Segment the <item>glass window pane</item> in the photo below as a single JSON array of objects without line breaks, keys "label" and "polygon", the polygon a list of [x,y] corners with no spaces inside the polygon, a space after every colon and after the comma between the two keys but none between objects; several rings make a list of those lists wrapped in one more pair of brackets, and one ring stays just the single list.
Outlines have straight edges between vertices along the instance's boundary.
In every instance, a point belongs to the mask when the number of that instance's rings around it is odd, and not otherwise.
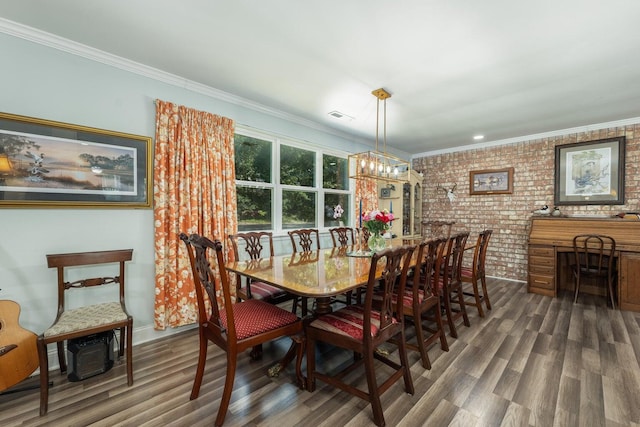
[{"label": "glass window pane", "polygon": [[[323,218],[323,226],[328,228],[339,226],[341,220],[345,226],[349,226],[349,220],[351,209],[349,203],[349,195],[345,194],[325,193],[325,204]],[[339,205],[343,211],[340,217],[334,218],[336,214],[336,206]]]},{"label": "glass window pane", "polygon": [[272,189],[268,188],[256,188],[236,186],[237,194],[237,206],[238,228],[239,231],[273,230],[272,213]]},{"label": "glass window pane", "polygon": [[323,188],[334,189],[347,190],[349,185],[348,178],[349,180],[348,174],[347,159],[329,155],[323,155]]},{"label": "glass window pane", "polygon": [[282,229],[316,228],[316,193],[314,192],[282,190]]},{"label": "glass window pane", "polygon": [[271,151],[272,153],[271,142],[251,137],[236,134],[234,137],[236,179],[243,181],[265,182],[271,183],[272,158]]},{"label": "glass window pane", "polygon": [[311,187],[315,186],[315,152],[301,149],[285,145],[281,145],[280,150],[280,184],[289,185]]}]

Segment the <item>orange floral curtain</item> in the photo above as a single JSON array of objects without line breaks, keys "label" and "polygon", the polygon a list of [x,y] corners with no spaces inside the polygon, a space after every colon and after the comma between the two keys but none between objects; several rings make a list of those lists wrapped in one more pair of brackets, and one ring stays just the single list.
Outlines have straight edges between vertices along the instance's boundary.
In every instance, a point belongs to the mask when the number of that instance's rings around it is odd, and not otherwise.
[{"label": "orange floral curtain", "polygon": [[360,208],[362,205],[362,213],[364,213],[378,208],[377,185],[376,181],[371,179],[356,179],[355,196],[356,201],[355,206],[356,211],[355,215],[356,221],[356,227],[361,228],[359,216],[360,214]]},{"label": "orange floral curtain", "polygon": [[[226,242],[228,235],[237,232],[234,154],[234,120],[162,101],[156,99],[156,130],[154,164],[155,285],[154,327],[160,330],[195,323],[197,319],[197,305],[191,269],[184,245],[179,238],[180,231],[188,234],[196,233]],[[225,245],[227,259],[233,256],[229,245]]]}]

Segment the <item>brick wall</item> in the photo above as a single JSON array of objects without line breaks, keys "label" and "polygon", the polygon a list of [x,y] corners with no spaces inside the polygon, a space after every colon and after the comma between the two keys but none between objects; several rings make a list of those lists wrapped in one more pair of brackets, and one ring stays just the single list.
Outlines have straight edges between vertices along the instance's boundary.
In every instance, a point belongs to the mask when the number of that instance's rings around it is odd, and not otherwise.
[{"label": "brick wall", "polygon": [[[560,206],[563,214],[596,215],[612,215],[626,211],[640,212],[640,124],[603,129],[533,140],[506,145],[438,155],[413,159],[413,168],[424,173],[423,220],[456,220],[453,232],[464,230],[471,232],[470,239],[475,241],[478,232],[489,227],[494,230],[487,256],[487,275],[523,281],[527,280],[527,239],[532,211],[546,204],[553,209],[554,203],[554,186],[555,146],[621,136],[626,136],[625,205]],[[514,167],[513,193],[501,195],[469,195],[469,171],[502,168]],[[456,199],[453,203],[449,202],[444,191],[435,189],[438,184],[451,188],[456,183]]]}]

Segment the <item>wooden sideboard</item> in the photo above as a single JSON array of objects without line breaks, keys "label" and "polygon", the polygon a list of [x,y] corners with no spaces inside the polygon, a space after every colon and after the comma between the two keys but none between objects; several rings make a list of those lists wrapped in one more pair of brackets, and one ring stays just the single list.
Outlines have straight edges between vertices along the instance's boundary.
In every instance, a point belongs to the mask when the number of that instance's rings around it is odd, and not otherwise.
[{"label": "wooden sideboard", "polygon": [[[570,267],[573,248],[573,236],[580,234],[602,234],[612,236],[616,241],[616,246],[618,277],[618,307],[623,310],[640,311],[640,221],[615,218],[569,217],[540,217],[531,218],[528,247],[528,292],[556,297],[559,289],[574,290]],[[604,292],[602,288],[586,286],[584,291],[597,294]]]}]

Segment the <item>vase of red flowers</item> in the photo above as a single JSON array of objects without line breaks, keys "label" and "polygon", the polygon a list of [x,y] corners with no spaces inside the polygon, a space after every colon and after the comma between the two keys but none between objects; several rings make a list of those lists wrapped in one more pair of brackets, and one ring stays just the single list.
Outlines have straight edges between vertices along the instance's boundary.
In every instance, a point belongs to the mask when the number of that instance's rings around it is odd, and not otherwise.
[{"label": "vase of red flowers", "polygon": [[368,240],[368,246],[371,251],[376,252],[383,250],[386,246],[386,242],[382,234],[390,228],[390,223],[394,218],[393,214],[386,211],[375,210],[373,211],[364,213],[362,216],[363,227],[367,228],[370,232],[370,236]]}]

